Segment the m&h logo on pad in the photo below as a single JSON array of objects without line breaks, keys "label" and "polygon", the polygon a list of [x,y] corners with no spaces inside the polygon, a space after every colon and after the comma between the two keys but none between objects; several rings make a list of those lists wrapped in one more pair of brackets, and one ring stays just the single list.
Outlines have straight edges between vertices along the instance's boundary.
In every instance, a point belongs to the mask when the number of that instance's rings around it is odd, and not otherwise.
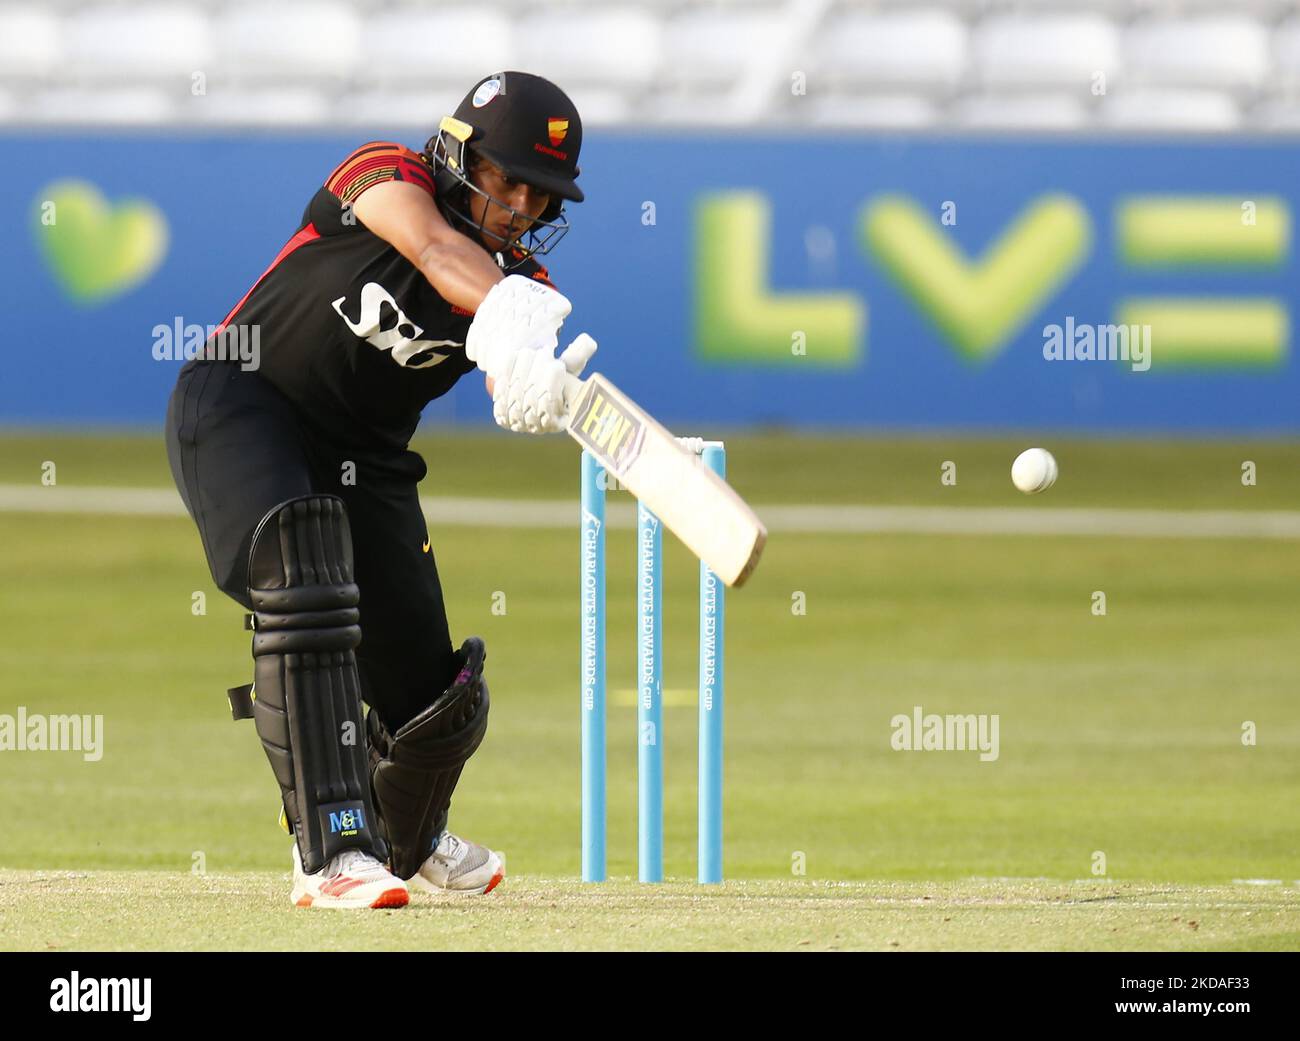
[{"label": "m&h logo on pad", "polygon": [[329,813],[330,833],[345,836],[356,836],[365,826],[363,808],[359,805],[355,807]]}]

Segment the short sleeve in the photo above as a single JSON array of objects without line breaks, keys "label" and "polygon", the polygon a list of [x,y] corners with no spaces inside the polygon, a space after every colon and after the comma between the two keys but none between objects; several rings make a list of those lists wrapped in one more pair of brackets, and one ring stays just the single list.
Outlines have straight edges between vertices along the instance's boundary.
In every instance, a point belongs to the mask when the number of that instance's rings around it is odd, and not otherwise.
[{"label": "short sleeve", "polygon": [[419,155],[403,145],[389,142],[371,142],[357,149],[335,169],[325,183],[325,187],[345,205],[353,203],[369,188],[376,184],[392,181],[403,181],[415,184],[434,196],[435,188],[432,171]]}]

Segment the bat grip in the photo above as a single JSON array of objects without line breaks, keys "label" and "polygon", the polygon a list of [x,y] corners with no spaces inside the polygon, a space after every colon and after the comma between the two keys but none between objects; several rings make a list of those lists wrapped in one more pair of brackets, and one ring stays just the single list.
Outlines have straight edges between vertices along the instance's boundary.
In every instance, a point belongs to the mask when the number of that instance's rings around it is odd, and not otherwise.
[{"label": "bat grip", "polygon": [[564,409],[567,417],[571,417],[580,398],[586,382],[579,377],[569,374],[565,378],[562,392]]}]

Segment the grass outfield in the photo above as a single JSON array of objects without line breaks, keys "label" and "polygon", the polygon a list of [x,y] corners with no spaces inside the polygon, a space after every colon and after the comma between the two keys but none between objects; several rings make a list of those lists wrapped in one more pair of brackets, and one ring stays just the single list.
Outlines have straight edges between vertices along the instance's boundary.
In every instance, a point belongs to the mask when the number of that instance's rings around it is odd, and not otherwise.
[{"label": "grass outfield", "polygon": [[[1110,506],[1222,509],[1300,509],[1300,444],[1261,440],[1161,441],[976,438],[937,435],[866,438],[768,433],[738,435],[709,430],[709,436],[727,438],[729,480],[756,503],[844,503],[941,505],[1022,505],[1028,508]],[[434,434],[421,434],[411,445],[428,461],[431,475],[422,486],[422,494],[514,498],[577,498],[578,488],[577,446],[564,435],[530,438],[490,428],[483,434],[436,428]],[[66,432],[0,429],[0,483],[38,483],[44,461],[56,461],[60,485],[172,486],[161,436],[86,435]],[[1012,459],[1029,444],[1042,444],[1056,455],[1063,475],[1049,496],[1028,500],[1015,491],[1008,478]],[[945,460],[957,463],[957,486],[940,485],[940,467]],[[1254,488],[1241,485],[1241,463],[1256,462],[1259,478]]]},{"label": "grass outfield", "polygon": [[1300,943],[1300,890],[987,879],[957,883],[733,881],[705,889],[683,881],[651,889],[626,880],[588,887],[569,879],[522,877],[484,898],[417,898],[403,910],[347,914],[297,911],[286,900],[287,873],[261,872],[200,877],[156,872],[0,872],[5,947],[27,950],[218,949],[303,950],[716,950],[1142,950],[1165,951],[1294,950]]},{"label": "grass outfield", "polygon": [[[189,519],[0,513],[0,713],[103,713],[106,751],[98,763],[74,753],[0,752],[0,786],[11,808],[0,843],[2,947],[558,946],[809,947],[1300,948],[1300,714],[1295,647],[1300,646],[1300,541],[804,534],[774,538],[752,583],[727,601],[726,887],[703,891],[683,880],[653,891],[622,880],[602,889],[578,885],[577,530],[433,528],[455,638],[478,632],[488,641],[493,707],[487,741],[467,767],[453,809],[455,830],[507,851],[511,878],[487,900],[346,922],[292,913],[287,904],[288,841],[274,826],[276,790],[250,724],[230,722],[223,691],[251,673],[239,608],[216,592]],[[1062,464],[1059,485],[1033,500],[1011,490],[1007,468],[1024,441],[728,438],[731,479],[754,502],[1300,510],[1300,444],[1048,442]],[[676,542],[666,540],[666,872],[680,881],[694,875],[696,568]],[[577,498],[576,452],[567,440],[455,435],[418,443],[434,472],[443,456],[454,478],[425,480],[423,493]],[[635,875],[635,749],[632,533],[610,534],[610,873]],[[0,483],[39,483],[41,461],[56,460],[60,485],[169,485],[161,443],[149,438],[34,435],[0,437]],[[890,719],[921,704],[926,712],[999,714],[1000,756],[891,751]],[[958,462],[958,486],[939,486],[942,460]],[[1258,487],[1240,485],[1241,461],[1258,463]],[[1090,613],[1095,590],[1107,593],[1106,616]],[[195,591],[207,594],[207,614],[190,613]],[[1282,885],[1233,885],[1235,879],[1279,880]],[[1253,724],[1258,742],[1243,745],[1242,725]],[[1106,877],[1088,880],[1104,854]]]}]

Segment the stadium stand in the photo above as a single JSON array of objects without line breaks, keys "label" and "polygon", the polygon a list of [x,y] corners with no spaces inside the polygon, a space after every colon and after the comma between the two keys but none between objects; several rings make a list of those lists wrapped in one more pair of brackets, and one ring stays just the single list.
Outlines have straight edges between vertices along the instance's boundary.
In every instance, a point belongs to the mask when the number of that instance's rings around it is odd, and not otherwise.
[{"label": "stadium stand", "polygon": [[292,0],[271,4],[241,0],[49,0],[39,3],[0,1],[0,125],[89,125],[312,126],[344,123],[428,126],[478,76],[499,68],[525,68],[555,78],[574,96],[590,125],[805,126],[877,129],[1008,130],[1115,133],[1160,131],[1293,133],[1300,125],[1300,0],[639,0],[506,0],[440,3],[411,0]]}]

